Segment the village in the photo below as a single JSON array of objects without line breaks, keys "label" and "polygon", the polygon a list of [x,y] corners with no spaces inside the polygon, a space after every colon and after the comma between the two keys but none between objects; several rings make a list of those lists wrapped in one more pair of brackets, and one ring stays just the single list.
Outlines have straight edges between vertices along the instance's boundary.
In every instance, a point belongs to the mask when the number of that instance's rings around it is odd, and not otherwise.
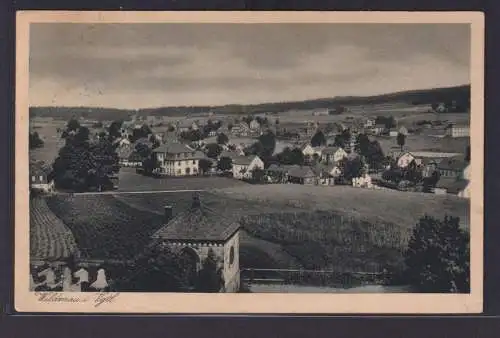
[{"label": "village", "polygon": [[[344,122],[322,123],[315,121],[305,121],[301,123],[280,123],[279,114],[258,114],[229,120],[223,116],[220,120],[212,113],[203,119],[184,119],[169,123],[163,132],[156,132],[155,123],[133,119],[121,123],[115,143],[122,173],[134,169],[136,174],[162,178],[175,177],[206,177],[221,176],[256,184],[297,184],[326,186],[343,185],[374,189],[391,189],[453,195],[469,198],[468,182],[470,178],[468,141],[470,130],[469,124],[424,120],[410,125],[400,124],[393,118],[373,117],[350,119]],[[406,140],[422,133],[430,134],[429,138],[457,141],[462,148],[454,147],[455,151],[419,149],[406,144]],[[49,180],[50,164],[34,161],[31,167],[31,188],[49,191],[54,188],[54,182]],[[102,123],[87,122],[97,140],[106,128]],[[112,178],[115,190],[120,187],[120,174]],[[314,110],[313,116],[324,114],[331,114],[331,110]],[[382,142],[389,145],[385,150],[380,146]]]}]

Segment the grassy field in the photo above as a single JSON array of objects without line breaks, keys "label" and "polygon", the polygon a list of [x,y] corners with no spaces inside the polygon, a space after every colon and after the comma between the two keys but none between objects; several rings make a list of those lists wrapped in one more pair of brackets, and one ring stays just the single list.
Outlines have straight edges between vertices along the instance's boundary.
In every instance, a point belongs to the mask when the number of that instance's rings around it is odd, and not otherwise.
[{"label": "grassy field", "polygon": [[[466,148],[470,143],[470,138],[466,137],[457,138],[443,137],[436,137],[429,135],[409,135],[406,137],[404,149],[410,151],[437,151],[442,152],[465,153]],[[397,138],[395,137],[383,136],[385,137],[371,137],[380,143],[380,144],[385,155],[389,154],[393,150],[397,150],[400,148],[397,144]],[[432,134],[432,131],[428,132]]]},{"label": "grassy field", "polygon": [[60,148],[64,145],[64,141],[57,132],[57,128],[63,128],[67,122],[44,118],[30,119],[30,129],[32,132],[36,131],[44,142],[44,146],[41,148],[30,150],[30,160],[43,161],[49,164],[53,163],[58,154]]},{"label": "grassy field", "polygon": [[119,186],[118,191],[126,191],[130,192],[139,191],[151,191],[174,190],[202,190],[218,188],[223,188],[235,186],[247,186],[248,184],[239,180],[222,177],[175,177],[157,178],[145,176],[136,173],[134,168],[121,168],[119,175]]},{"label": "grassy field", "polygon": [[[468,202],[455,197],[385,191],[376,191],[339,186],[327,188],[292,185],[273,185],[255,186],[250,185],[213,190],[201,193],[202,203],[229,217],[239,220],[244,230],[241,237],[241,268],[270,268],[332,268],[341,271],[377,271],[383,268],[402,268],[402,250],[405,246],[409,231],[425,213],[440,218],[447,214],[460,217],[463,225],[468,227]],[[72,230],[78,245],[84,253],[116,258],[132,256],[148,242],[150,234],[164,223],[163,209],[165,205],[173,206],[174,215],[188,208],[193,194],[188,192],[160,193],[136,194],[54,196],[49,199],[48,204],[52,212]]]},{"label": "grassy field", "polygon": [[446,214],[460,217],[463,224],[468,226],[469,214],[469,201],[454,196],[394,191],[362,189],[345,186],[326,187],[295,185],[250,185],[243,188],[237,187],[217,190],[217,193],[222,194],[232,199],[272,205],[277,208],[281,207],[293,207],[304,210],[314,210],[333,211],[374,223],[393,223],[407,228],[414,226],[420,217],[426,213],[431,216],[443,218]]}]

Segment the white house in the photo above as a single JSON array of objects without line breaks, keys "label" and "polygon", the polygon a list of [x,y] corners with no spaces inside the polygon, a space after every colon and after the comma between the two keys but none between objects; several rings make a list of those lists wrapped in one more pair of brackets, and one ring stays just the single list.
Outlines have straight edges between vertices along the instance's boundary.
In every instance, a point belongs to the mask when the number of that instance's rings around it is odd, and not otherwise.
[{"label": "white house", "polygon": [[264,163],[258,156],[254,155],[252,156],[238,156],[232,157],[232,167],[233,177],[239,179],[248,179],[252,178],[252,172],[255,168],[264,169]]},{"label": "white house", "polygon": [[445,135],[451,137],[455,138],[458,137],[469,137],[470,135],[470,126],[467,124],[451,124],[446,127],[445,131]]},{"label": "white house", "polygon": [[366,175],[360,177],[354,178],[352,179],[352,183],[353,187],[367,188],[371,188],[373,187],[371,178],[368,174],[364,174]]},{"label": "white house", "polygon": [[30,164],[30,188],[39,191],[46,192],[50,192],[54,191],[54,181],[51,179],[49,179],[49,174],[50,168],[42,162],[36,162]]},{"label": "white house", "polygon": [[200,151],[195,150],[185,145],[178,143],[172,143],[168,144],[165,144],[153,150],[153,152],[159,164],[159,169],[157,173],[172,176],[182,176],[197,175],[199,172],[199,161],[205,158],[205,155]]},{"label": "white house", "polygon": [[327,147],[322,150],[321,157],[321,161],[324,163],[336,163],[349,155],[347,153],[343,148],[339,147]]},{"label": "white house", "polygon": [[397,155],[396,156],[397,162],[397,166],[400,168],[405,168],[416,158],[409,152],[404,152]]},{"label": "white house", "polygon": [[302,152],[304,156],[306,156],[313,157],[315,154],[321,157],[322,152],[325,147],[321,146],[316,147],[312,147],[311,144],[308,143],[302,147]]},{"label": "white house", "polygon": [[249,125],[250,129],[254,130],[254,131],[259,129],[261,127],[259,122],[255,119],[253,120],[249,123]]}]

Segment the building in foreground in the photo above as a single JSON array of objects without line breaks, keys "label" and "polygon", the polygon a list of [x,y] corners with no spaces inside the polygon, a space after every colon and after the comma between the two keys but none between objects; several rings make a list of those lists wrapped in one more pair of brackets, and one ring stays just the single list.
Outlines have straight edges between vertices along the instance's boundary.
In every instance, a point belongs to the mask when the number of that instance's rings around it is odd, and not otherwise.
[{"label": "building in foreground", "polygon": [[[224,216],[203,204],[198,195],[194,195],[192,203],[189,209],[180,213],[169,221],[152,236],[157,245],[167,247],[173,251],[183,254],[191,260],[190,266],[193,270],[191,274],[195,275],[201,270],[204,260],[212,253],[217,263],[217,268],[222,278],[220,292],[238,292],[240,285],[239,250],[239,239],[240,223]],[[172,208],[168,206],[165,209],[167,220],[172,214]]]}]

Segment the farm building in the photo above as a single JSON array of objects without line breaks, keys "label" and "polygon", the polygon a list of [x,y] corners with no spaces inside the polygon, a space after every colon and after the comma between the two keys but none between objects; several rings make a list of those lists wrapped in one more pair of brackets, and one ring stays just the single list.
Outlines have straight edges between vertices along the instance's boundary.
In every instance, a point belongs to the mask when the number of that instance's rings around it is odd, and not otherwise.
[{"label": "farm building", "polygon": [[450,124],[446,127],[445,131],[445,135],[451,137],[455,138],[458,137],[470,137],[470,126],[467,124]]},{"label": "farm building", "polygon": [[470,184],[468,180],[449,177],[444,177],[439,180],[434,190],[435,194],[451,194],[456,195],[463,198],[470,198]]},{"label": "farm building", "polygon": [[439,162],[437,166],[437,170],[439,171],[441,177],[456,178],[463,178],[466,171],[468,175],[468,168],[469,164],[465,160],[463,155],[459,155],[457,156],[451,157],[443,160]]},{"label": "farm building", "polygon": [[264,163],[258,156],[254,155],[252,156],[238,156],[232,157],[232,167],[233,177],[239,179],[250,179],[252,176],[252,171],[255,169],[264,169]]},{"label": "farm building", "polygon": [[308,166],[302,166],[294,165],[289,168],[288,173],[289,182],[291,183],[307,185],[312,185],[316,184],[317,177],[314,171]]},{"label": "farm building", "polygon": [[[217,263],[217,268],[221,278],[221,292],[235,292],[239,290],[240,281],[239,260],[239,234],[240,226],[238,222],[228,218],[208,207],[201,202],[199,196],[195,195],[190,208],[172,218],[172,207],[168,206],[165,209],[166,225],[152,235],[153,241],[161,247],[167,247],[182,254],[186,258],[189,273],[195,277],[201,269],[204,260],[211,255]],[[194,284],[190,286],[194,288]]]},{"label": "farm building", "polygon": [[29,172],[30,178],[30,189],[43,192],[50,192],[54,191],[54,181],[48,177],[51,171],[50,167],[43,162],[34,162],[30,164]]},{"label": "farm building", "polygon": [[154,155],[159,164],[158,174],[161,174],[169,176],[181,176],[198,175],[199,171],[199,160],[204,159],[205,155],[200,151],[195,150],[185,145],[178,143],[173,143],[169,144],[165,144],[153,150]]},{"label": "farm building", "polygon": [[339,161],[348,156],[347,152],[343,149],[340,147],[327,147],[322,150],[321,157],[321,161],[326,164],[335,163],[339,162]]}]

